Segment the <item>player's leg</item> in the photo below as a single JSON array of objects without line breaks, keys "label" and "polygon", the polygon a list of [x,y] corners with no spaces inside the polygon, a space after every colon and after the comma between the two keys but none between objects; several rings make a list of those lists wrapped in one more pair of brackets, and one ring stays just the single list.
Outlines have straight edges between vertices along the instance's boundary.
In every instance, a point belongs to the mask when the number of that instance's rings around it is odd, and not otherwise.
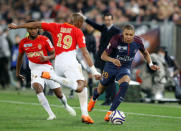
[{"label": "player's leg", "polygon": [[109,117],[112,111],[116,110],[119,105],[123,100],[124,102],[124,98],[129,85],[130,79],[129,75],[125,75],[120,79],[118,80],[119,86],[119,90],[114,99],[113,98],[113,102],[111,106],[109,111],[107,113],[104,119],[105,121],[109,121]]},{"label": "player's leg", "polygon": [[77,86],[77,90],[74,90],[77,92],[80,104],[82,116],[82,122],[90,124],[93,124],[94,122],[88,114],[87,108],[88,100],[88,93],[85,80],[84,81],[84,77],[82,73],[82,69],[80,64],[78,63],[74,63],[74,65],[67,69],[64,73],[65,76],[73,81],[77,82],[78,88]]},{"label": "player's leg", "polygon": [[95,105],[97,99],[104,91],[106,87],[101,84],[102,83],[99,83],[97,88],[94,89],[93,96],[90,100],[88,104],[88,111],[91,112]]},{"label": "player's leg", "polygon": [[52,80],[62,85],[71,89],[76,90],[77,88],[77,83],[73,81],[70,80],[70,79],[59,76],[55,73],[51,73],[47,71],[43,71],[41,77],[49,80]]},{"label": "player's leg", "polygon": [[48,120],[52,120],[56,118],[55,114],[53,113],[48,102],[48,101],[43,92],[43,88],[41,84],[37,82],[33,82],[35,83],[32,83],[32,87],[33,87],[37,95],[38,99],[40,103],[49,115],[50,116],[46,119]]},{"label": "player's leg", "polygon": [[89,112],[93,110],[91,109],[93,109],[97,99],[105,90],[109,84],[110,83],[112,83],[114,81],[115,77],[115,72],[116,74],[115,70],[111,70],[105,66],[104,70],[102,74],[102,78],[99,83],[98,87],[94,89],[93,96],[90,100],[88,106],[88,110]]},{"label": "player's leg", "polygon": [[46,80],[46,82],[48,85],[53,91],[57,97],[59,101],[63,104],[66,110],[68,111],[70,115],[75,116],[76,116],[76,112],[75,111],[72,107],[68,105],[66,97],[63,93],[61,89],[61,88],[60,84],[59,84],[55,82],[50,80]]}]

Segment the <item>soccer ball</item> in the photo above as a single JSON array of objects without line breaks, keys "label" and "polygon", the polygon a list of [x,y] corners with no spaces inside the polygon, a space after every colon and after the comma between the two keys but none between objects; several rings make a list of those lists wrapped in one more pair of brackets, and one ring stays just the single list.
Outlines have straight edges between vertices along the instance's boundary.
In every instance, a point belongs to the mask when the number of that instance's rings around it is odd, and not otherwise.
[{"label": "soccer ball", "polygon": [[124,113],[124,112],[116,110],[112,112],[110,116],[110,120],[112,124],[120,124],[120,125],[124,123],[122,122],[124,122],[126,117]]}]

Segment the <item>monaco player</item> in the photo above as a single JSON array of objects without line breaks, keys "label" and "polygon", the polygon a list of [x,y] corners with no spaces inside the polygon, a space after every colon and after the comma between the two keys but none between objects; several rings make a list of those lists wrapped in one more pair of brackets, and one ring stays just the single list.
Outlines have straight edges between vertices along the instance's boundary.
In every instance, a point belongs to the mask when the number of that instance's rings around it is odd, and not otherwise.
[{"label": "monaco player", "polygon": [[[39,101],[43,107],[47,112],[49,116],[47,120],[52,120],[56,118],[55,114],[52,111],[49,105],[48,101],[44,95],[43,90],[44,86],[44,82],[45,83],[52,89],[59,100],[61,102],[62,102],[65,108],[71,115],[75,116],[77,114],[76,113],[73,108],[68,105],[67,102],[65,95],[61,92],[60,84],[57,83],[51,80],[49,80],[41,78],[42,71],[46,70],[47,71],[51,72],[52,74],[56,74],[55,73],[51,64],[49,60],[54,59],[55,55],[55,51],[53,46],[49,39],[48,38],[44,36],[38,35],[38,28],[28,28],[27,31],[29,34],[29,36],[21,40],[20,44],[19,45],[19,53],[17,62],[16,75],[16,76],[21,79],[25,79],[24,78],[21,74],[20,76],[20,68],[22,64],[22,59],[25,52],[29,60],[29,66],[31,70],[31,84],[35,91],[37,95]],[[67,82],[65,81],[70,81],[62,77],[62,81]],[[49,57],[47,54],[47,50],[50,54]]]},{"label": "monaco player", "polygon": [[[85,86],[85,79],[82,73],[81,65],[78,62],[76,58],[76,52],[75,52],[77,44],[80,49],[86,61],[90,68],[92,73],[98,81],[99,80],[101,79],[101,75],[97,71],[94,66],[86,47],[85,38],[81,30],[80,29],[83,23],[83,17],[79,15],[81,14],[76,13],[72,15],[72,24],[65,23],[61,24],[55,23],[46,23],[36,22],[26,23],[22,25],[16,26],[18,25],[10,24],[9,27],[10,29],[27,28],[33,28],[31,27],[41,28],[45,30],[50,32],[53,38],[53,40],[55,48],[56,55],[55,62],[55,71],[59,76],[64,75],[73,81],[77,82],[77,87],[75,88],[71,88],[74,89],[77,93],[78,91],[78,95],[80,103],[82,115],[82,122],[90,124],[93,124],[94,122],[88,114],[87,107],[88,96],[87,89]],[[58,82],[60,81],[58,77],[54,77],[48,72],[44,72],[43,76],[41,77],[52,79]]]}]

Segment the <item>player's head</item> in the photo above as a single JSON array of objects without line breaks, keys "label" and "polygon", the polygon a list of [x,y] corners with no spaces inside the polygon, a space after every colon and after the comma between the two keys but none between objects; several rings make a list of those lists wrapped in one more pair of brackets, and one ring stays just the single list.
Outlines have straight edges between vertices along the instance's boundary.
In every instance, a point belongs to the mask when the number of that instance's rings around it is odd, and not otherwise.
[{"label": "player's head", "polygon": [[133,25],[129,24],[125,24],[127,25],[124,25],[122,29],[123,31],[122,35],[123,33],[123,38],[125,43],[129,43],[133,42],[135,33],[135,29]]},{"label": "player's head", "polygon": [[[35,39],[38,35],[38,28],[27,28],[27,32],[29,33],[29,37],[33,39]],[[27,21],[27,23],[31,22],[35,22],[35,20],[31,20]]]},{"label": "player's head", "polygon": [[84,19],[83,18],[79,13],[73,13],[72,16],[72,24],[78,28],[81,28],[83,24]]},{"label": "player's head", "polygon": [[106,15],[105,13],[103,17],[104,21],[104,22],[107,27],[113,24],[113,15],[110,13],[106,13]]}]

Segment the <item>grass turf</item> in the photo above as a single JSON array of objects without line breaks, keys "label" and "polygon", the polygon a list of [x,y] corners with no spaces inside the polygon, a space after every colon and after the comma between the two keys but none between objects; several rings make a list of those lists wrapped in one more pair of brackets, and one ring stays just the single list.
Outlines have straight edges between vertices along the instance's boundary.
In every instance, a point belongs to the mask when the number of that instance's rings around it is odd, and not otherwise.
[{"label": "grass turf", "polygon": [[104,122],[103,118],[104,118],[106,112],[109,108],[109,106],[100,106],[102,100],[97,102],[94,110],[89,114],[94,120],[96,124],[90,125],[84,124],[80,122],[81,115],[80,111],[79,102],[77,98],[73,99],[68,99],[68,103],[73,106],[77,113],[77,116],[75,117],[70,116],[65,110],[56,98],[55,96],[47,96],[50,104],[53,111],[56,115],[58,119],[51,121],[47,121],[46,119],[48,116],[44,110],[39,103],[37,98],[34,92],[30,90],[24,91],[0,90],[0,131],[119,131],[121,130],[128,131],[181,131],[181,105],[175,104],[156,104],[134,103],[123,103],[119,106],[118,110],[124,111],[126,115],[126,122],[122,125],[113,125],[110,123]]}]

